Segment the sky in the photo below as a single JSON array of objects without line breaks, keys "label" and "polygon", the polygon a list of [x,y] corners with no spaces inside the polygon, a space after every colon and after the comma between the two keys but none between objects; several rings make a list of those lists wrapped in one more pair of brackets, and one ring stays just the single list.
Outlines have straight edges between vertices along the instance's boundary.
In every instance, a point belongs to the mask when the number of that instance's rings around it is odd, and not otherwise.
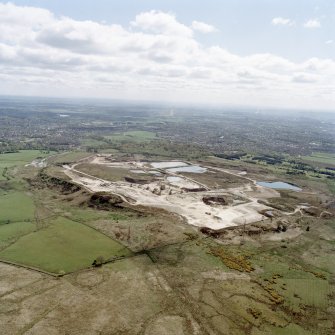
[{"label": "sky", "polygon": [[80,97],[228,105],[327,110],[335,110],[335,0],[121,0],[15,0],[11,2],[0,1],[0,95],[13,95],[64,97]]}]

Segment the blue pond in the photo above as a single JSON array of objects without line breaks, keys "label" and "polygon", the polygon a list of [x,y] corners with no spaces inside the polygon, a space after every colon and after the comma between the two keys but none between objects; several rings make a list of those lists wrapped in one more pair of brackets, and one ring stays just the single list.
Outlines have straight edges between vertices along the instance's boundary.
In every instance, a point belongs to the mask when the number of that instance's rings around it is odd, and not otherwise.
[{"label": "blue pond", "polygon": [[278,181],[276,182],[257,182],[257,185],[274,189],[281,190],[286,190],[301,191],[301,188],[298,187],[294,185],[287,183]]}]

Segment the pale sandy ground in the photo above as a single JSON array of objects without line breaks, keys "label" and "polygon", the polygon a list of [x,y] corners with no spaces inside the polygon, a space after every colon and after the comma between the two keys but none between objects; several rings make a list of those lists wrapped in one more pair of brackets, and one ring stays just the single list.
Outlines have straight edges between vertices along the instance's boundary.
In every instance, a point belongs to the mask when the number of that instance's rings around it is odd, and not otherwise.
[{"label": "pale sandy ground", "polygon": [[[90,335],[113,334],[139,334],[143,335],[172,334],[188,335],[195,334],[201,334],[200,325],[196,322],[188,308],[175,292],[171,297],[172,288],[162,273],[153,266],[151,261],[145,254],[136,257],[123,260],[121,265],[117,264],[86,270],[59,278],[54,278],[40,273],[9,265],[0,263],[0,335]],[[169,310],[167,306],[175,304],[174,309]],[[185,324],[190,324],[186,331]]]},{"label": "pale sandy ground", "polygon": [[[107,192],[119,195],[126,201],[130,198],[134,200],[133,204],[161,208],[180,215],[186,219],[189,224],[199,227],[208,227],[215,230],[233,226],[251,223],[266,219],[259,211],[270,208],[264,205],[257,203],[258,199],[265,199],[271,197],[280,196],[277,191],[258,186],[250,178],[244,177],[249,184],[235,188],[211,191],[195,192],[183,192],[182,187],[195,188],[203,186],[195,180],[178,175],[181,179],[177,182],[170,182],[164,177],[159,180],[146,185],[132,184],[124,182],[111,182],[98,178],[89,175],[76,170],[74,166],[64,166],[64,171],[74,182],[83,186],[91,192]],[[206,205],[202,200],[203,196],[208,195],[224,195],[233,194],[249,200],[248,202],[232,206],[221,206],[223,205],[212,206]],[[114,162],[106,161],[104,157],[95,157],[91,162],[95,164],[101,164],[113,167],[129,169],[139,168],[144,169],[153,169],[150,165],[144,162]],[[217,168],[216,170],[237,176],[239,171],[235,172]],[[166,186],[164,190],[160,190],[162,185]],[[170,176],[178,176],[175,174],[170,174]]]},{"label": "pale sandy ground", "polygon": [[43,168],[47,166],[46,158],[42,159],[38,159],[34,160],[30,163],[25,165],[25,167],[33,166],[34,167],[39,168]]}]

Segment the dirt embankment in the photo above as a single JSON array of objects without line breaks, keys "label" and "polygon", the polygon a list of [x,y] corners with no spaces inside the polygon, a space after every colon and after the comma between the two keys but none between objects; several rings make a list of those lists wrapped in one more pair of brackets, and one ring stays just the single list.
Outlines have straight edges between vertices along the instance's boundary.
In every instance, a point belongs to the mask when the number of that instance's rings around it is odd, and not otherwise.
[{"label": "dirt embankment", "polygon": [[215,230],[208,228],[204,227],[200,229],[200,232],[205,235],[215,238],[220,239],[227,241],[241,237],[257,237],[261,236],[265,237],[268,233],[270,237],[274,233],[281,233],[296,229],[299,227],[301,228],[299,224],[297,224],[295,218],[289,220],[283,219],[278,219],[271,222],[260,222],[241,226],[229,227],[219,230]]},{"label": "dirt embankment", "polygon": [[143,185],[148,184],[152,182],[156,181],[156,179],[146,179],[136,178],[128,176],[125,176],[124,179],[127,182],[134,184],[138,184]]},{"label": "dirt embankment", "polygon": [[194,192],[192,193],[197,192],[203,192],[207,190],[207,189],[203,187],[195,188],[188,188],[184,187],[181,189],[185,192],[192,192],[190,193]]},{"label": "dirt embankment", "polygon": [[120,196],[112,194],[99,192],[100,193],[95,193],[91,195],[89,199],[87,201],[88,206],[94,208],[101,210],[108,210],[112,208],[123,208],[124,204],[123,200]]},{"label": "dirt embankment", "polygon": [[225,206],[231,204],[231,202],[227,197],[221,196],[213,196],[207,195],[202,198],[203,202],[207,205],[221,205]]},{"label": "dirt embankment", "polygon": [[33,186],[39,188],[47,187],[52,189],[56,189],[63,194],[70,194],[75,193],[81,190],[82,189],[79,185],[61,178],[53,176],[48,175],[43,169],[37,176],[36,178],[28,180],[29,184]]},{"label": "dirt embankment", "polygon": [[294,212],[296,206],[293,205],[289,203],[288,202],[286,199],[278,198],[270,198],[266,201],[262,199],[258,200],[258,203],[262,204],[268,207],[271,207],[277,210],[287,212]]}]

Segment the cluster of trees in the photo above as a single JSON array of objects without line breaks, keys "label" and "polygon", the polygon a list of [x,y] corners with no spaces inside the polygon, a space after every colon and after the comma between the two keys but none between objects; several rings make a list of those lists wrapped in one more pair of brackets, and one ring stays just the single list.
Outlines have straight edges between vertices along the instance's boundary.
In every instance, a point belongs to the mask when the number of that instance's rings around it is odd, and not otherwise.
[{"label": "cluster of trees", "polygon": [[17,143],[1,142],[1,139],[0,141],[0,154],[15,153],[19,152],[21,150],[38,150],[49,153],[51,151],[57,151],[60,149],[64,149],[64,147],[60,147],[58,146],[45,143],[33,142],[29,142],[25,143],[23,142]]},{"label": "cluster of trees", "polygon": [[238,160],[247,155],[246,153],[240,152],[241,153],[238,152],[234,153],[219,153],[214,155],[217,157],[222,158],[230,160]]},{"label": "cluster of trees", "polygon": [[293,160],[288,161],[292,164],[291,169],[286,172],[288,174],[302,174],[306,172],[310,172],[315,174],[318,175],[326,175],[328,179],[329,178],[331,179],[335,178],[335,168],[331,168],[327,167],[323,169],[318,168],[314,168],[314,167],[308,164],[301,162],[300,162]]},{"label": "cluster of trees", "polygon": [[284,157],[279,156],[263,155],[253,156],[252,160],[256,160],[266,162],[266,163],[271,165],[282,164],[284,161]]},{"label": "cluster of trees", "polygon": [[0,141],[0,154],[11,153],[13,153],[18,152],[19,148],[19,146],[14,144],[11,144],[7,142],[1,142],[1,139]]}]

